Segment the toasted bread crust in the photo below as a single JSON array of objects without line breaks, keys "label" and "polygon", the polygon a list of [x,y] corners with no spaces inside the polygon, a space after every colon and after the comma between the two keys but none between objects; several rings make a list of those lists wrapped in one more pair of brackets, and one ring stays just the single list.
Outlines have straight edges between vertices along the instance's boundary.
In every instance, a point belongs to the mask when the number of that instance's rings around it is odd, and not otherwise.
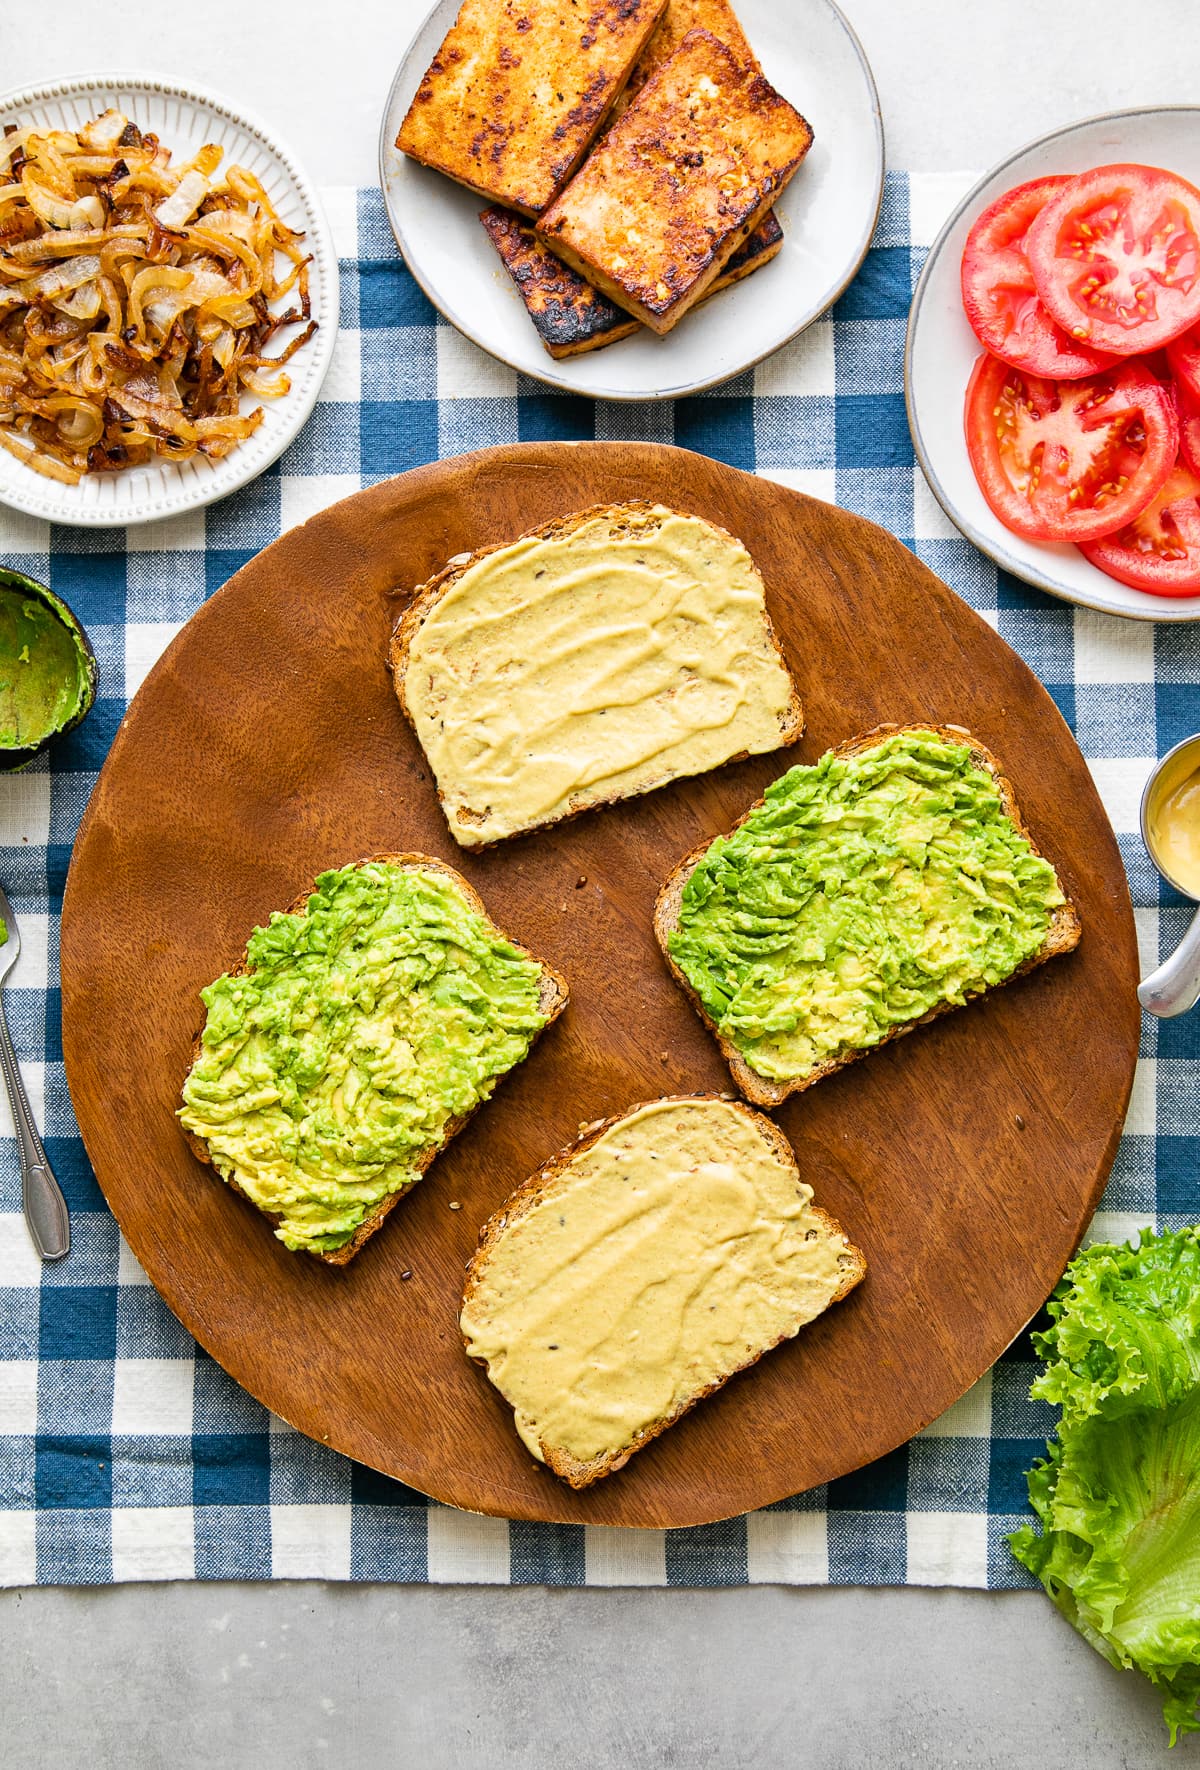
[{"label": "toasted bread crust", "polygon": [[[547,247],[528,223],[511,210],[495,205],[481,213],[480,220],[517,289],[545,350],[555,359],[564,359],[614,343],[641,330],[640,323],[611,301]],[[765,265],[779,253],[783,239],[782,229],[772,210],[730,259],[705,296],[705,300]]]},{"label": "toasted bread crust", "polygon": [[540,234],[560,257],[656,332],[665,333],[704,295],[730,258],[762,220],[807,153],[813,137],[809,125],[756,69],[742,65],[710,31],[691,29],[675,53],[657,67],[635,99],[536,225]]},{"label": "toasted bread crust", "polygon": [[[526,1214],[570,1164],[609,1131],[648,1106],[665,1102],[725,1101],[742,1113],[801,1184],[798,1165],[789,1141],[775,1124],[730,1095],[707,1092],[690,1095],[664,1096],[657,1101],[638,1102],[619,1114],[584,1126],[576,1140],[559,1151],[516,1188],[482,1228],[477,1248],[468,1264],[463,1300],[464,1308],[483,1279],[490,1254],[506,1228]],[[792,1336],[784,1334],[726,1376],[704,1387],[667,1415],[652,1423],[627,1445],[584,1463],[559,1448],[539,1442],[548,1469],[578,1490],[624,1467],[628,1460],[709,1395]],[[843,1236],[846,1248],[839,1259],[844,1275],[827,1308],[839,1302],[866,1276],[867,1264],[862,1251],[849,1241],[840,1225],[820,1207],[810,1206],[833,1236]],[[486,1359],[471,1359],[486,1370]]]},{"label": "toasted bread crust", "polygon": [[[554,519],[534,530],[453,558],[424,585],[418,586],[395,624],[389,648],[388,664],[398,701],[419,742],[420,735],[406,696],[406,678],[412,640],[439,600],[470,567],[487,556],[522,539],[553,539],[569,534],[594,517],[609,517],[619,533],[625,533],[661,507],[646,500],[631,500],[620,505],[598,505]],[[763,597],[767,640],[792,684],[792,694],[780,724],[780,748],[794,742],[803,734],[804,718],[802,703]],[[624,797],[640,797],[671,780],[688,777],[671,775],[632,794],[590,801],[528,828],[546,829]],[[528,833],[528,829],[473,845],[477,850]],[[705,517],[697,519],[705,522],[719,535],[742,546],[730,533]],[[456,832],[446,810],[445,797],[435,780],[435,788],[452,834]],[[747,751],[729,757],[722,767],[746,758]]]},{"label": "toasted bread crust", "polygon": [[[477,892],[453,867],[433,857],[415,853],[379,853],[358,861],[357,866],[380,863],[406,869],[432,872],[449,878],[487,924],[541,969],[540,1006],[547,1015],[547,1028],[563,1012],[570,994],[565,978],[546,961],[541,960],[514,941],[491,918]],[[327,1251],[300,1249],[329,1265],[344,1267],[375,1232],[398,1202],[417,1184],[441,1151],[490,1097],[491,1093],[470,1110],[447,1121],[440,1142],[419,1157],[417,1174],[410,1184],[383,1198],[343,1247]],[[186,1141],[199,1161],[214,1166],[206,1141],[181,1126]],[[281,913],[296,915],[305,914],[315,881]],[[280,1214],[262,1211],[234,1180],[224,1182],[252,1204],[271,1224],[279,1224]],[[229,971],[230,976],[247,975],[251,969],[244,955]],[[202,1051],[202,1027],[194,1036],[190,1069]],[[530,1052],[546,1028],[542,1027],[531,1042]]]},{"label": "toasted bread crust", "polygon": [[569,179],[604,122],[631,69],[663,11],[666,0],[588,0],[586,8],[564,10],[558,0],[464,0],[455,21],[424,76],[395,141],[403,153],[449,176],[485,197],[536,216]]},{"label": "toasted bread crust", "polygon": [[[936,1018],[966,1004],[941,1003],[919,1018],[892,1027],[876,1044],[863,1048],[850,1048],[821,1062],[809,1075],[780,1083],[758,1075],[717,1027],[669,951],[668,938],[677,928],[683,890],[689,877],[717,838],[710,838],[686,855],[667,878],[656,900],[653,923],[655,935],[672,975],[716,1040],[737,1087],[747,1099],[763,1107],[775,1107],[842,1068]],[[1005,813],[1036,854],[1041,854],[1022,817],[1013,788],[997,758],[965,728],[927,723],[879,726],[834,748],[835,756],[849,756],[874,747],[888,737],[904,732],[927,732],[969,749],[973,762],[994,777]],[[1075,907],[1068,901],[1054,910],[1043,945],[1000,983],[968,991],[967,1003],[1027,974],[1055,956],[1069,952],[1078,945],[1083,930]],[[726,834],[740,827],[765,801],[760,797]]]}]

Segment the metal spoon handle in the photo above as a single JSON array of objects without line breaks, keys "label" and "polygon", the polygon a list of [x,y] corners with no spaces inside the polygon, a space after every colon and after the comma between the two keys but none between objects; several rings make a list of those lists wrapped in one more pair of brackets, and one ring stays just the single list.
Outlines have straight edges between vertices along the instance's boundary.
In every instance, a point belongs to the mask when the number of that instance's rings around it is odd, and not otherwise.
[{"label": "metal spoon handle", "polygon": [[1138,986],[1138,999],[1146,1011],[1160,1018],[1174,1017],[1192,1008],[1200,997],[1200,911],[1196,912],[1183,939],[1173,953]]},{"label": "metal spoon handle", "polygon": [[0,994],[0,1060],[18,1143],[24,1216],[32,1239],[42,1260],[61,1260],[70,1250],[70,1236],[68,1209],[37,1132],[20,1073]]}]

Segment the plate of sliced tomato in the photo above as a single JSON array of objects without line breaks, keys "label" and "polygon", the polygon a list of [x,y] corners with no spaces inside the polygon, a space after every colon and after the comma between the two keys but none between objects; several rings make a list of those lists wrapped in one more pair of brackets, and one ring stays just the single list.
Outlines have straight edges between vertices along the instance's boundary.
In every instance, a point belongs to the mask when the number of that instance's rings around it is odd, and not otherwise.
[{"label": "plate of sliced tomato", "polygon": [[953,523],[1002,568],[1064,600],[1135,619],[1200,621],[1200,107],[1162,107],[1112,114],[1059,129],[1007,158],[971,190],[945,224],[926,261],[910,311],[905,362],[906,402],[916,455],[933,492]]}]

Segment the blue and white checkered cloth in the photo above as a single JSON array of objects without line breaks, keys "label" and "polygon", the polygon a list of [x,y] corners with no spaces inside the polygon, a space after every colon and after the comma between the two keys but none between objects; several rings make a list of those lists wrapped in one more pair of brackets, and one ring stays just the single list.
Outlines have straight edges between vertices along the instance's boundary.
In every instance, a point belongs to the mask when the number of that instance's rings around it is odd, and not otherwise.
[{"label": "blue and white checkered cloth", "polygon": [[[1053,1425],[1054,1410],[1027,1397],[1035,1365],[1027,1335],[945,1416],[879,1464],[727,1525],[671,1532],[509,1523],[451,1511],[295,1433],[240,1390],[176,1323],[123,1243],[83,1153],[63,1080],[57,935],[64,880],[76,825],[127,702],[170,639],[209,594],[277,534],[366,483],[481,445],[554,437],[671,440],[861,512],[890,528],[988,620],[1039,674],[1075,731],[1118,833],[1131,882],[1145,967],[1180,937],[1191,907],[1159,884],[1136,835],[1139,791],[1153,758],[1200,725],[1200,627],[1127,623],[1055,602],[998,573],[946,520],[914,467],[902,396],[902,345],[911,289],[927,246],[967,177],[890,177],[882,219],[865,266],[831,315],[756,369],[710,394],[667,405],[610,405],[552,393],[488,358],[437,317],[398,260],[377,189],[325,193],[341,256],[342,322],[333,368],[311,421],[283,459],[254,485],[209,510],[155,525],[105,532],[59,529],[0,509],[0,560],[52,584],[79,613],[96,647],[101,693],[89,720],[24,774],[0,778],[0,872],[21,921],[23,952],[8,995],[13,1031],[39,1125],[72,1209],[73,1249],[63,1264],[40,1267],[21,1218],[16,1148],[4,1105],[0,1111],[0,1584],[283,1577],[490,1583],[731,1585],[752,1582],[1013,1586],[1031,1583],[1002,1542],[1025,1514],[1024,1473]],[[1093,1236],[1122,1238],[1144,1223],[1174,1225],[1200,1217],[1200,1015],[1146,1027],[1129,1121]]]}]

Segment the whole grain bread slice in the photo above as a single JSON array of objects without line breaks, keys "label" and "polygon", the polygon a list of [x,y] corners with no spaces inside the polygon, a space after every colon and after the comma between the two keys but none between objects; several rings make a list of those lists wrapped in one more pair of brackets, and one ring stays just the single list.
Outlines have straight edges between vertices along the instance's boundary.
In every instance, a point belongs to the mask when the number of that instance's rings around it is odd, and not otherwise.
[{"label": "whole grain bread slice", "polygon": [[[430,580],[416,587],[393,628],[387,661],[400,707],[420,743],[420,732],[408,699],[407,684],[411,648],[418,631],[440,601],[474,564],[520,540],[553,540],[570,534],[594,518],[609,518],[615,536],[633,535],[655,516],[685,514],[645,500],[631,500],[620,504],[597,505],[553,519],[534,529],[468,553],[453,556]],[[764,589],[765,641],[791,681],[791,694],[779,721],[779,748],[795,742],[804,731],[804,714],[801,699],[767,609]],[[511,833],[523,834],[532,828],[545,828],[624,797],[641,795],[682,776],[666,771],[661,778],[636,789],[636,793],[589,799],[570,808],[558,816]],[[460,812],[461,822],[451,814],[441,783],[434,781],[452,835],[465,846],[481,847],[486,844],[471,838],[469,816]],[[745,546],[728,531],[706,517],[698,518],[725,540]],[[721,766],[747,758],[744,749],[725,758]],[[487,839],[495,841],[508,839],[508,834]]]},{"label": "whole grain bread slice", "polygon": [[[383,864],[405,870],[429,872],[448,878],[487,925],[538,966],[541,973],[539,1004],[549,1026],[566,1008],[569,992],[565,978],[546,961],[541,960],[514,941],[492,920],[477,892],[454,868],[434,857],[416,853],[379,853],[360,860],[355,865]],[[420,1181],[436,1157],[487,1100],[491,1093],[470,1110],[447,1121],[439,1141],[420,1156],[413,1181],[381,1200],[342,1247],[329,1251],[302,1250],[330,1265],[345,1266],[378,1229],[396,1204]],[[207,1141],[181,1126],[184,1137],[197,1158],[207,1165],[214,1166]],[[316,885],[311,885],[288,906],[283,914],[303,915]],[[247,975],[252,968],[244,955],[227,973],[232,976]],[[192,1042],[192,1065],[202,1050],[202,1028]],[[249,1198],[235,1180],[226,1181],[233,1191]],[[281,1221],[278,1214],[260,1211],[273,1225]],[[545,1027],[532,1040],[530,1050]]]},{"label": "whole grain bread slice", "polygon": [[[755,1104],[772,1108],[854,1061],[963,1004],[942,1002],[921,1017],[891,1027],[875,1045],[862,1048],[848,1047],[824,1060],[807,1075],[780,1083],[755,1072],[730,1040],[722,1035],[669,951],[669,936],[678,928],[682,894],[690,875],[711,848],[712,837],[683,857],[664,884],[655,903],[654,930],[668,967],[717,1042],[739,1090]],[[1012,785],[995,755],[965,728],[931,723],[883,724],[834,748],[835,756],[849,756],[871,749],[890,736],[908,732],[930,733],[952,743],[967,747],[975,765],[994,777],[1005,813],[1036,854],[1040,853],[1023,819]],[[1025,975],[1052,958],[1072,951],[1078,944],[1083,930],[1075,906],[1068,900],[1053,910],[1043,944],[1002,982],[1007,983]],[[761,797],[732,828],[737,829],[765,802]],[[968,992],[968,1001],[1003,985],[999,983]]]},{"label": "whole grain bread slice", "polygon": [[[664,1096],[658,1101],[636,1103],[621,1113],[583,1126],[578,1138],[554,1155],[516,1189],[483,1226],[476,1250],[468,1264],[463,1300],[464,1309],[485,1278],[491,1253],[504,1232],[527,1213],[565,1174],[573,1161],[611,1130],[649,1105],[717,1100],[726,1102],[746,1118],[783,1164],[793,1170],[798,1185],[802,1182],[794,1152],[778,1125],[729,1095],[709,1092],[683,1096]],[[562,1447],[539,1441],[547,1468],[577,1490],[619,1470],[637,1453],[703,1400],[793,1335],[785,1333],[769,1345],[764,1345],[735,1370],[694,1392],[667,1414],[640,1431],[628,1444],[583,1463]],[[819,1206],[808,1206],[830,1237],[839,1237],[845,1245],[839,1255],[840,1281],[826,1308],[840,1302],[867,1274],[865,1254],[847,1238],[840,1224]],[[485,1359],[472,1359],[486,1369]],[[464,1347],[470,1348],[464,1333]]]}]

